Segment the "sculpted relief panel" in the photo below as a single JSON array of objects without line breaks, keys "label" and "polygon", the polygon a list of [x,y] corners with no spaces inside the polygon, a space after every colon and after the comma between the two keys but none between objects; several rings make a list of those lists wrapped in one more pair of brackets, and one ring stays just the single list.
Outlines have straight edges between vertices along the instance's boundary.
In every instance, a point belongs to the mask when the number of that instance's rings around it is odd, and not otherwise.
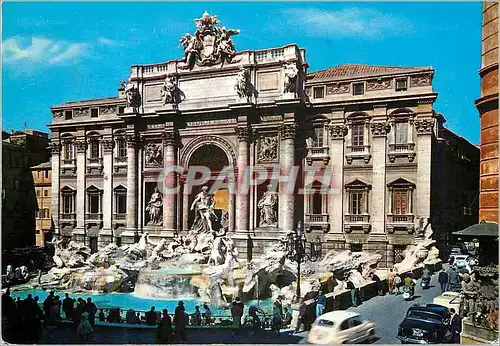
[{"label": "sculpted relief panel", "polygon": [[276,91],[278,90],[279,82],[279,76],[278,72],[264,72],[262,73],[258,73],[257,78],[257,87],[260,92],[271,91]]},{"label": "sculpted relief panel", "polygon": [[278,161],[278,146],[279,140],[277,135],[275,136],[263,136],[259,138],[258,143],[258,150],[257,148],[258,156],[257,158],[259,163],[276,162]]}]

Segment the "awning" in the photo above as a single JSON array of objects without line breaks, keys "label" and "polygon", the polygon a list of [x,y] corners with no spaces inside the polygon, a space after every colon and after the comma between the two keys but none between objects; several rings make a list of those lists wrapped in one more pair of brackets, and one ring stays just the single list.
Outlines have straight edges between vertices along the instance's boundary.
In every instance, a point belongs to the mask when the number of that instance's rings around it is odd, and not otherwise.
[{"label": "awning", "polygon": [[495,237],[498,241],[498,224],[494,222],[488,222],[482,221],[482,222],[470,226],[462,230],[451,233],[456,236],[463,236],[484,237]]}]

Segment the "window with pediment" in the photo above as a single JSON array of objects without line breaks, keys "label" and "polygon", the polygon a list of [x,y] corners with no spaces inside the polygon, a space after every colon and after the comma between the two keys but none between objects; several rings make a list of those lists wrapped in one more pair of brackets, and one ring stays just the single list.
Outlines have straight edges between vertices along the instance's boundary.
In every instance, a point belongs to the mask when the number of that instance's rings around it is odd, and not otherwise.
[{"label": "window with pediment", "polygon": [[60,190],[62,205],[61,204],[62,214],[70,214],[75,213],[75,202],[76,190],[68,186],[65,186]]},{"label": "window with pediment", "polygon": [[415,184],[403,178],[400,178],[388,184],[390,195],[391,204],[390,209],[391,214],[396,215],[408,215],[413,214],[413,205],[412,201],[413,197],[413,193],[415,189]]},{"label": "window with pediment", "polygon": [[368,202],[369,192],[372,186],[359,179],[355,179],[355,180],[345,185],[345,187],[348,197],[348,214],[353,215],[359,215],[368,214],[369,208]]},{"label": "window with pediment", "polygon": [[92,187],[87,188],[87,213],[90,214],[100,214],[102,209],[102,191],[95,186],[90,186]]},{"label": "window with pediment", "polygon": [[413,123],[416,115],[411,109],[403,108],[395,111],[390,114],[389,122],[390,122],[391,129],[389,137],[389,156],[390,162],[395,162],[397,157],[408,157],[409,162],[413,162],[415,155],[415,145],[413,139]]}]

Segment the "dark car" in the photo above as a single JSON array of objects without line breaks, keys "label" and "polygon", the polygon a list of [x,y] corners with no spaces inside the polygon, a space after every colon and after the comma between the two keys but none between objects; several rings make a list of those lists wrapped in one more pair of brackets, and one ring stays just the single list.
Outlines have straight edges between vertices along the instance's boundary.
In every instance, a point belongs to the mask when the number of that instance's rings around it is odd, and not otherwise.
[{"label": "dark car", "polygon": [[415,305],[409,308],[404,319],[398,327],[398,333],[397,337],[403,344],[408,343],[422,344],[435,343],[447,343],[451,340],[450,321],[450,314],[447,307],[434,304],[427,304],[425,305]]}]

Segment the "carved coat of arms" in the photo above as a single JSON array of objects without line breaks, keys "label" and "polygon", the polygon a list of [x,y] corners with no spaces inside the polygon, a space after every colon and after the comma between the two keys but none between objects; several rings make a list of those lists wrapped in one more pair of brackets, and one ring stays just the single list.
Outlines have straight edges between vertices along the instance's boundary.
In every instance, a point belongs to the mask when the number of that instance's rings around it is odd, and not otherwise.
[{"label": "carved coat of arms", "polygon": [[232,40],[232,36],[240,33],[240,30],[228,29],[218,26],[220,22],[216,17],[205,12],[201,19],[195,19],[197,29],[194,35],[187,33],[179,40],[184,50],[184,56],[183,60],[184,64],[181,68],[191,70],[195,64],[199,66],[208,66],[226,62],[231,63],[235,54],[235,48]]}]

